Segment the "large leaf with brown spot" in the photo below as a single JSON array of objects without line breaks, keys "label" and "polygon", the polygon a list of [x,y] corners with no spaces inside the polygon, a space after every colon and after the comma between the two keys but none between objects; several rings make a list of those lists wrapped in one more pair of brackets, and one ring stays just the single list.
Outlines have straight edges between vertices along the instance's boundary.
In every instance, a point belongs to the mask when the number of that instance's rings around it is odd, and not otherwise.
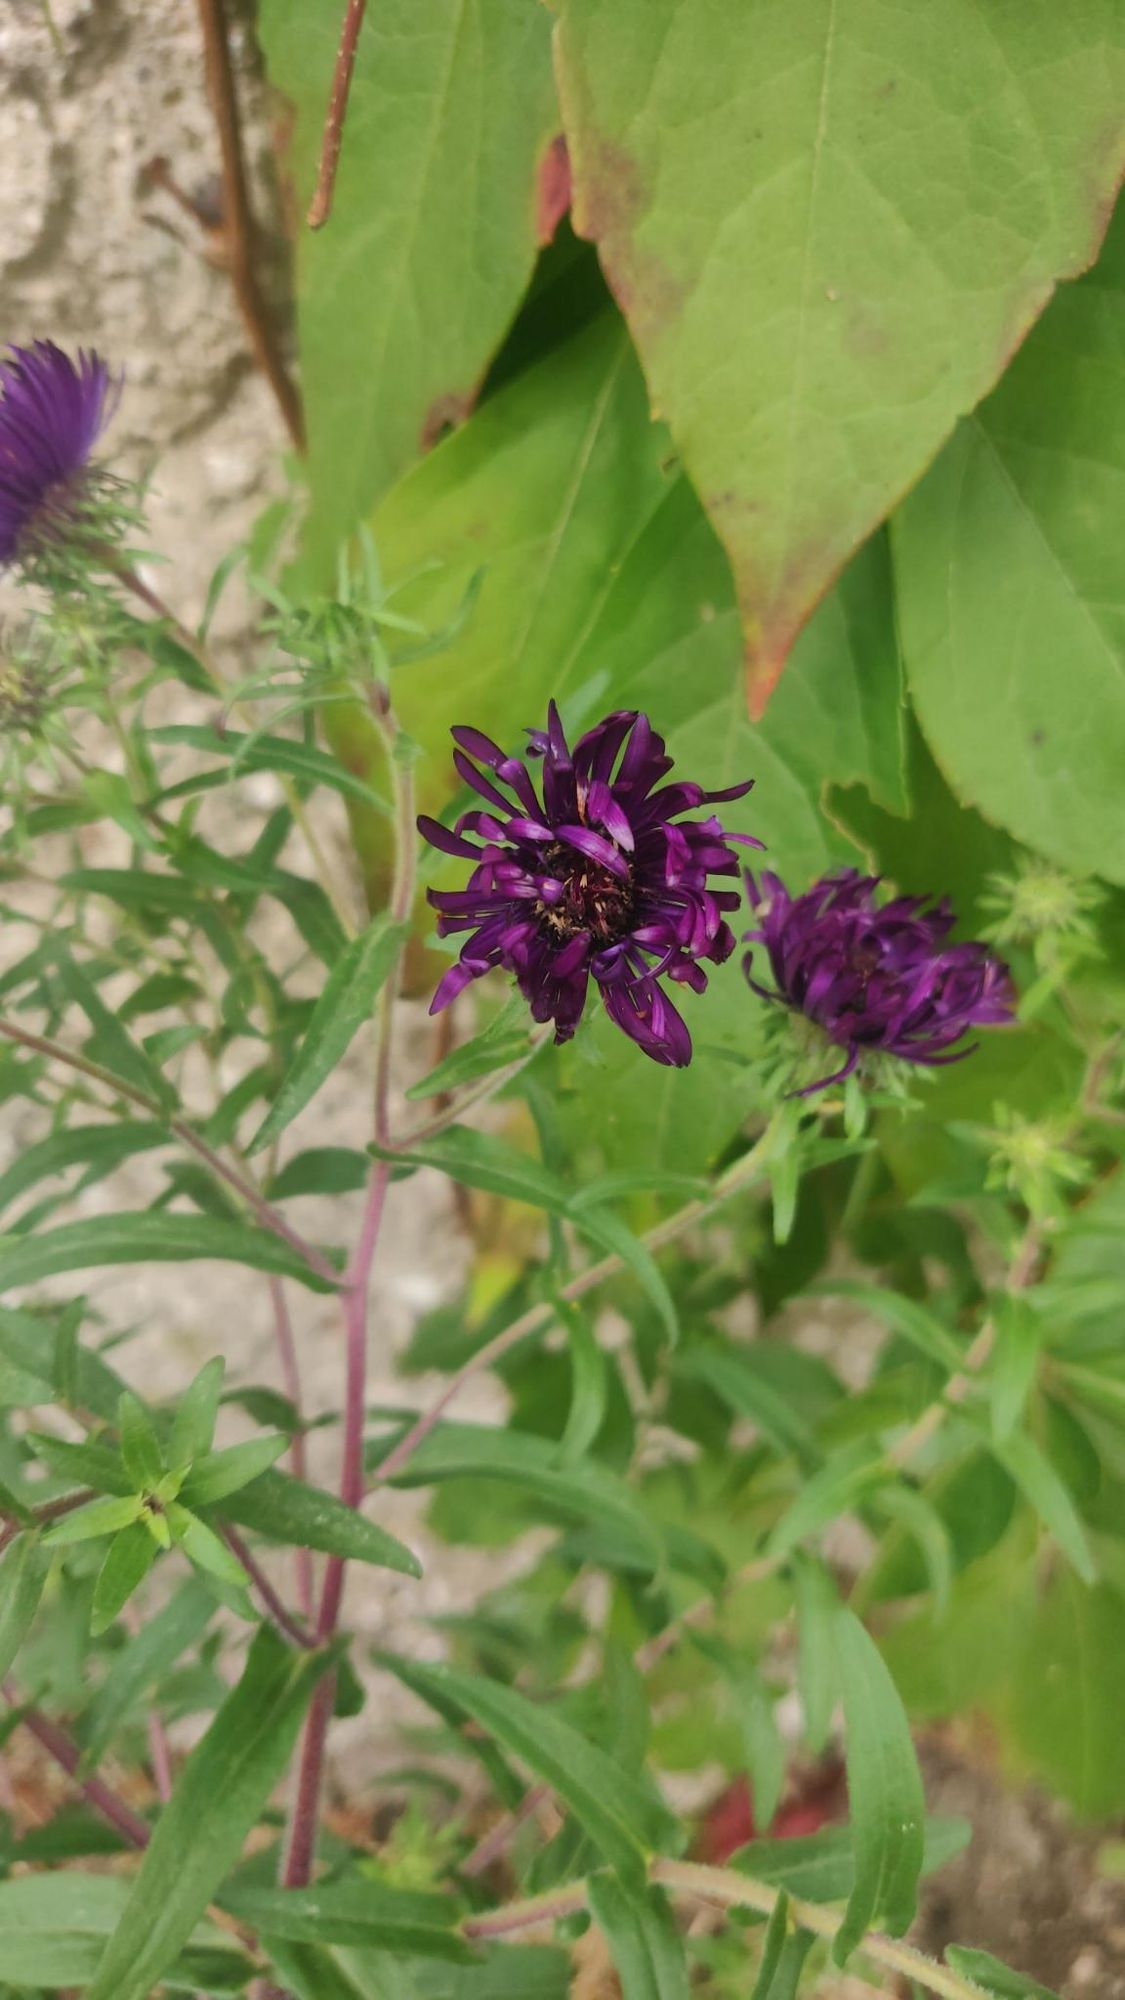
[{"label": "large leaf with brown spot", "polygon": [[[536,253],[540,174],[550,177],[558,112],[551,75],[548,16],[526,0],[380,0],[370,7],[360,36],[332,217],[320,233],[299,232],[298,307],[302,384],[308,421],[312,506],[304,548],[314,573],[331,580],[336,547],[374,500],[445,425],[462,417],[521,299]],[[260,0],[260,33],[271,79],[296,108],[292,166],[302,215],[312,183],[343,13],[342,0]]]},{"label": "large leaf with brown spot", "polygon": [[760,710],[805,619],[849,555],[919,475],[956,422],[991,386],[1061,278],[1076,274],[1095,256],[1125,157],[1125,18],[1118,0],[945,0],[941,6],[848,0],[561,0],[555,59],[573,166],[575,226],[594,240],[640,351],[651,392],[732,560],[747,640],[750,703]]}]

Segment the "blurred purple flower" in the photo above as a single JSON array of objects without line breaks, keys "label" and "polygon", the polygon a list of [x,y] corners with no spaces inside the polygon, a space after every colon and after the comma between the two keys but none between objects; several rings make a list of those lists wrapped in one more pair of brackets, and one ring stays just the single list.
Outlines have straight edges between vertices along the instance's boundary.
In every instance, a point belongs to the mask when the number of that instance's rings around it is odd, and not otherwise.
[{"label": "blurred purple flower", "polygon": [[958,1061],[976,1046],[953,1048],[971,1028],[1010,1022],[1015,998],[1007,967],[980,942],[946,943],[955,919],[947,898],[931,904],[927,896],[903,896],[879,907],[874,900],[879,879],[844,870],[821,879],[805,894],[793,899],[777,876],[764,871],[760,885],[748,874],[746,886],[760,924],[745,937],[765,946],[777,990],[767,989],[752,976],[753,953],[746,953],[743,966],[753,991],[803,1014],[847,1054],[844,1064],[797,1094],[806,1095],[850,1076],[866,1051],[878,1051],[911,1063],[933,1066]]},{"label": "blurred purple flower", "polygon": [[467,887],[455,893],[429,891],[441,934],[470,931],[457,962],[440,981],[430,1010],[437,1013],[474,979],[499,966],[513,972],[537,1022],[554,1021],[556,1042],[566,1042],[577,1028],[592,977],[611,1018],[652,1060],[681,1067],[692,1057],[689,1030],[659,982],[664,977],[702,991],[708,983],[700,961],[723,962],[736,942],[724,914],[740,906],[738,887],[711,888],[708,877],[738,877],[733,842],[762,843],[724,830],[717,818],[680,819],[702,805],[744,796],[751,782],[712,793],[689,781],[660,784],[673,765],[645,714],[615,711],[584,735],[571,752],[553,701],[546,731],[529,731],[530,754],[542,758],[542,801],[526,765],[473,728],[453,728],[455,768],[486,804],[463,815],[453,831],[424,816],[418,827],[430,845],[475,863]]},{"label": "blurred purple flower", "polygon": [[89,461],[94,445],[112,415],[120,389],[106,362],[93,352],[80,350],[76,361],[52,342],[38,341],[26,348],[12,347],[0,362],[0,566],[37,554],[49,543],[65,540],[68,532],[84,515],[90,492]]}]

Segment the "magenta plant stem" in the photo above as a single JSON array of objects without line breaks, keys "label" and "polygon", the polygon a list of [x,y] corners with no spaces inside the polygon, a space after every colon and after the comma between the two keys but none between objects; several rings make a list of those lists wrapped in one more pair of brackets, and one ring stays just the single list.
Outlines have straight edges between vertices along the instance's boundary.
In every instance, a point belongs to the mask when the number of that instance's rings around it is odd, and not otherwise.
[{"label": "magenta plant stem", "polygon": [[[283,1282],[278,1276],[270,1276],[269,1287],[279,1359],[285,1392],[296,1413],[296,1426],[292,1435],[289,1457],[294,1476],[304,1482],[307,1478],[307,1459],[303,1426],[303,1410],[301,1380],[295,1340]],[[293,1551],[298,1602],[303,1616],[310,1623],[313,1617],[314,1582],[311,1552],[298,1547]]]},{"label": "magenta plant stem", "polygon": [[[24,1710],[22,1721],[56,1763],[74,1779],[85,1798],[123,1837],[132,1847],[145,1848],[151,1836],[151,1830],[146,1822],[102,1780],[95,1776],[79,1778],[81,1757],[77,1746],[63,1729],[35,1708]],[[19,1695],[10,1682],[5,1681],[3,1690],[5,1698],[12,1707],[22,1708]]]},{"label": "magenta plant stem", "polygon": [[303,1649],[311,1649],[316,1645],[311,1633],[293,1617],[254,1557],[240,1534],[227,1523],[221,1529],[223,1539],[246,1571],[268,1616],[281,1634],[288,1642]]}]

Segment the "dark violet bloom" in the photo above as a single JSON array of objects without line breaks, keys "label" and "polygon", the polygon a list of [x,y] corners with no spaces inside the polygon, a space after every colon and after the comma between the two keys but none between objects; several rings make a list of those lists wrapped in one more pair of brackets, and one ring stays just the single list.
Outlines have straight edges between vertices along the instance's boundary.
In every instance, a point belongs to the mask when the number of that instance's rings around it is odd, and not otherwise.
[{"label": "dark violet bloom", "polygon": [[541,796],[526,765],[473,728],[454,728],[456,769],[486,804],[463,815],[453,831],[424,816],[418,828],[431,845],[475,864],[466,889],[452,893],[430,891],[440,934],[470,931],[458,961],[440,981],[430,1012],[441,1010],[472,980],[499,966],[513,972],[537,1022],[553,1021],[560,1044],[574,1035],[593,978],[611,1019],[658,1063],[681,1067],[691,1060],[691,1035],[660,983],[664,977],[702,992],[707,984],[701,961],[723,962],[736,943],[725,915],[741,905],[737,887],[711,888],[710,876],[737,878],[738,864],[731,842],[762,843],[726,832],[716,817],[681,819],[702,805],[744,796],[750,782],[712,793],[693,782],[661,783],[673,766],[647,717],[632,710],[611,713],[570,749],[553,701],[546,731],[529,731],[530,753],[542,759]]},{"label": "dark violet bloom", "polygon": [[765,988],[751,975],[752,952],[743,962],[752,990],[805,1016],[847,1055],[842,1065],[799,1094],[818,1090],[850,1076],[866,1052],[880,1052],[914,1064],[941,1065],[971,1053],[971,1047],[954,1047],[971,1028],[1010,1022],[1015,998],[1007,967],[980,942],[947,943],[955,919],[947,898],[931,904],[926,896],[903,896],[879,907],[874,899],[879,879],[844,870],[821,879],[805,894],[793,899],[777,876],[764,871],[760,885],[748,876],[746,885],[759,922],[746,939],[765,945],[776,990]]},{"label": "dark violet bloom", "polygon": [[34,557],[52,543],[65,541],[68,531],[86,515],[91,492],[90,455],[115,406],[120,387],[105,362],[94,353],[80,350],[75,361],[52,342],[38,341],[28,348],[12,347],[0,362],[0,566]]}]

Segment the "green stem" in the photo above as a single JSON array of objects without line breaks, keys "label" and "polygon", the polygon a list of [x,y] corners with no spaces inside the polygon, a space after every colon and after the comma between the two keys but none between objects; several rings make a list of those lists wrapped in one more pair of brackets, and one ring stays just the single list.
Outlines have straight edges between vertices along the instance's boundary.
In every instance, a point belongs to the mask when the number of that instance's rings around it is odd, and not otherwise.
[{"label": "green stem", "polygon": [[[650,1868],[650,1880],[676,1897],[684,1897],[728,1909],[749,1908],[769,1917],[787,1891],[736,1871],[657,1858]],[[876,1932],[868,1932],[857,1949],[886,1971],[912,1980],[942,2000],[981,2000],[982,1988],[910,1946]],[[587,1907],[587,1888],[584,1882],[463,1921],[463,1934],[470,1939],[502,1938],[573,1915]],[[830,1942],[836,1938],[845,1920],[842,1912],[788,1895],[788,1910],[797,1926]]]}]

